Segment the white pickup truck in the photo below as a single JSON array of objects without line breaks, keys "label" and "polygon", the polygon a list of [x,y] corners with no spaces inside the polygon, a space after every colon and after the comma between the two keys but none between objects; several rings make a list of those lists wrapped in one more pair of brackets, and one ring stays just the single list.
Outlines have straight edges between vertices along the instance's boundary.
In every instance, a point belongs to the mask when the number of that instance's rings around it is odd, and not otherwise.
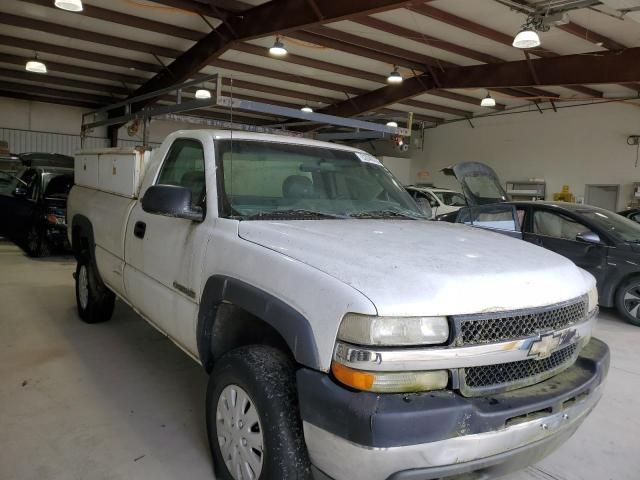
[{"label": "white pickup truck", "polygon": [[428,221],[406,191],[373,156],[353,148],[299,138],[210,130],[173,132],[156,151],[112,150],[82,152],[76,156],[76,182],[68,201],[69,236],[77,260],[76,295],[80,318],[89,323],[109,320],[116,295],[211,373],[206,400],[206,424],[218,479],[370,479],[417,480],[449,477],[473,472],[469,478],[489,478],[531,464],[557,448],[573,433],[600,399],[610,357],[606,344],[590,337],[598,312],[594,278],[562,257],[522,241],[460,225]]}]

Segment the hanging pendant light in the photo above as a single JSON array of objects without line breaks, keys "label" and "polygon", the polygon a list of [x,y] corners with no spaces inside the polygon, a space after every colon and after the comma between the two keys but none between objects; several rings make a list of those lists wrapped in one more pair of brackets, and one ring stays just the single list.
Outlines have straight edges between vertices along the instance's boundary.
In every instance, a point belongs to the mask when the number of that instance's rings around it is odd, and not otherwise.
[{"label": "hanging pendant light", "polygon": [[280,57],[284,56],[288,53],[286,49],[284,44],[280,41],[279,37],[276,37],[276,39],[272,47],[270,47],[269,52],[272,56]]},{"label": "hanging pendant light", "polygon": [[47,68],[45,64],[38,59],[37,52],[33,59],[28,61],[25,66],[26,71],[34,73],[45,74],[47,73]]},{"label": "hanging pendant light", "polygon": [[529,27],[524,27],[516,36],[513,41],[512,45],[516,48],[525,49],[534,48],[540,46],[541,42],[538,34],[533,28]]},{"label": "hanging pendant light", "polygon": [[82,0],[55,0],[54,5],[58,8],[68,11],[75,12],[81,12],[83,9]]},{"label": "hanging pendant light", "polygon": [[307,104],[304,104],[306,105],[302,107],[301,110],[302,111],[306,113],[313,113],[313,109]]},{"label": "hanging pendant light", "polygon": [[496,105],[496,101],[491,96],[488,92],[486,97],[482,99],[480,105],[483,107],[495,107]]},{"label": "hanging pendant light", "polygon": [[200,99],[202,100],[211,98],[211,92],[207,89],[201,88],[196,90],[195,97],[196,99]]},{"label": "hanging pendant light", "polygon": [[401,74],[398,71],[396,66],[394,66],[394,70],[391,72],[387,78],[387,82],[391,84],[399,84],[403,82],[403,78]]},{"label": "hanging pendant light", "polygon": [[390,121],[386,123],[386,126],[394,128],[396,128],[398,127],[398,123],[394,121]]}]

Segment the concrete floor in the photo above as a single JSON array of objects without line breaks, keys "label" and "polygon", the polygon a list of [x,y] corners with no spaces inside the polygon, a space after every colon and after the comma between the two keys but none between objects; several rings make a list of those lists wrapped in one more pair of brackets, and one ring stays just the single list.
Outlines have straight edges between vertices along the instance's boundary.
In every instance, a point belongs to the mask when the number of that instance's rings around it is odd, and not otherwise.
[{"label": "concrete floor", "polygon": [[[198,365],[121,303],[117,304],[113,320],[101,325],[85,325],[76,316],[72,274],[75,262],[70,258],[30,259],[11,243],[0,242],[0,480],[39,480],[168,479],[211,480],[213,476],[204,426],[204,400],[207,378]],[[611,312],[602,312],[597,336],[608,342],[612,350],[612,361],[608,384],[603,400],[574,437],[558,451],[537,465],[511,476],[507,480],[640,480],[640,415],[638,409],[640,394],[640,329],[624,323]]]}]

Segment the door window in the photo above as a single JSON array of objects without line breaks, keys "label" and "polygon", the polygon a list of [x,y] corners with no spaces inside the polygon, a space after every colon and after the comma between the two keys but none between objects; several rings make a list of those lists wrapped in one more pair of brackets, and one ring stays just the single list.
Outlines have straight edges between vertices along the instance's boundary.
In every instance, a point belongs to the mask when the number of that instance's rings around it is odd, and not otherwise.
[{"label": "door window", "polygon": [[542,210],[534,211],[533,232],[537,234],[562,239],[575,241],[578,234],[591,230],[582,224],[564,215]]},{"label": "door window", "polygon": [[179,139],[174,142],[161,169],[157,182],[156,184],[181,186],[189,189],[192,193],[192,202],[193,206],[202,206],[205,194],[205,179],[204,152],[202,144],[199,141],[190,139]]}]

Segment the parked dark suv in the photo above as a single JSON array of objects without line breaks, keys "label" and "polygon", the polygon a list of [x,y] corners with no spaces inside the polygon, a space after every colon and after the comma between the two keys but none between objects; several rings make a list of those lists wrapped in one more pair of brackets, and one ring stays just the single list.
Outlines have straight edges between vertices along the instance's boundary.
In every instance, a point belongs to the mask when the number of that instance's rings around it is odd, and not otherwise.
[{"label": "parked dark suv", "polygon": [[9,179],[0,190],[0,233],[23,245],[29,255],[37,257],[49,255],[52,247],[66,247],[68,243],[66,237],[66,202],[69,191],[73,183],[73,169],[56,167],[30,167],[17,174],[1,174]]}]

